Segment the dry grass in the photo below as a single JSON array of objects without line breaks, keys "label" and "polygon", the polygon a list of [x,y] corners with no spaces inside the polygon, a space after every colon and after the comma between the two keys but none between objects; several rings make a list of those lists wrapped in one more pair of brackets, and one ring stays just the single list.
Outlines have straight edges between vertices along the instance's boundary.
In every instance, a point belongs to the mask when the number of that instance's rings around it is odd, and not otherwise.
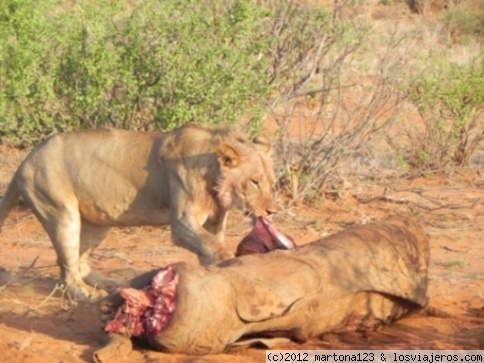
[{"label": "dry grass", "polygon": [[[345,2],[338,2],[338,7],[333,7],[334,17],[352,21],[354,29],[354,42],[344,48],[335,47],[326,53],[323,58],[317,60],[320,70],[305,87],[275,103],[268,121],[268,127],[277,137],[280,189],[289,195],[288,206],[303,200],[316,200],[325,195],[339,195],[342,190],[353,189],[361,182],[380,182],[405,175],[418,175],[429,170],[416,170],[424,165],[412,165],[409,161],[409,152],[416,149],[417,155],[430,140],[427,130],[434,130],[433,120],[422,115],[408,97],[408,91],[421,78],[427,76],[437,61],[466,66],[482,53],[479,36],[474,37],[467,43],[456,43],[449,39],[444,16],[451,11],[440,2],[426,2],[422,15],[413,14],[403,1],[393,1],[385,5],[380,2],[368,2],[363,5],[345,6]],[[467,151],[466,160],[468,166],[479,167],[484,145],[478,139]],[[480,133],[479,125],[473,124],[461,138]],[[448,165],[444,163],[433,168],[431,172],[449,172]],[[457,6],[474,6],[478,10],[480,5],[470,0],[460,2]],[[437,143],[442,135],[434,133],[436,147],[443,147]]]}]

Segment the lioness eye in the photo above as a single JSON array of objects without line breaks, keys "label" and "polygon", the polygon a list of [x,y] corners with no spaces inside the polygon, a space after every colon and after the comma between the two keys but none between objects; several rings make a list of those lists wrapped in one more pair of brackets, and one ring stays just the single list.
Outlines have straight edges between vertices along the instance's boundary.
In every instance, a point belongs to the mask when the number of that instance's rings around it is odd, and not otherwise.
[{"label": "lioness eye", "polygon": [[259,182],[256,180],[252,179],[251,182],[255,187],[259,188]]}]

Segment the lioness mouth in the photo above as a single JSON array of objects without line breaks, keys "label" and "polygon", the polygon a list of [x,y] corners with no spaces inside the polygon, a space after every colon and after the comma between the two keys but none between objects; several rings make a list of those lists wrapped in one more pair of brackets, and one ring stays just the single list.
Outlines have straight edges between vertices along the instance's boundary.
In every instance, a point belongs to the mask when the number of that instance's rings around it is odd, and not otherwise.
[{"label": "lioness mouth", "polygon": [[[147,286],[140,290],[132,288],[123,288],[120,293],[124,301],[117,311],[113,319],[105,324],[105,331],[119,334],[129,337],[153,337],[165,328],[170,320],[176,307],[176,290],[179,279],[179,273],[169,264],[167,267],[159,270]],[[262,217],[257,217],[254,221],[254,226],[250,233],[242,240],[237,249],[237,256],[256,253],[264,253],[276,249],[291,249],[296,246],[292,239],[279,231],[269,221]]]}]

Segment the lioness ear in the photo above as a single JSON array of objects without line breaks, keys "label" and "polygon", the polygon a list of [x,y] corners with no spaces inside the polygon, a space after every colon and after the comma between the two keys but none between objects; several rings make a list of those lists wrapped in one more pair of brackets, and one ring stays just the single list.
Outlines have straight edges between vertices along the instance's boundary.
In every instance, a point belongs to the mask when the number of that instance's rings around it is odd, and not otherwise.
[{"label": "lioness ear", "polygon": [[220,145],[217,151],[218,155],[218,159],[220,166],[231,168],[235,167],[239,164],[241,156],[237,150],[231,146],[226,144],[221,144],[223,145]]},{"label": "lioness ear", "polygon": [[272,155],[273,151],[272,143],[269,140],[269,139],[263,136],[257,136],[253,141],[254,144],[262,151],[268,154],[269,156]]}]

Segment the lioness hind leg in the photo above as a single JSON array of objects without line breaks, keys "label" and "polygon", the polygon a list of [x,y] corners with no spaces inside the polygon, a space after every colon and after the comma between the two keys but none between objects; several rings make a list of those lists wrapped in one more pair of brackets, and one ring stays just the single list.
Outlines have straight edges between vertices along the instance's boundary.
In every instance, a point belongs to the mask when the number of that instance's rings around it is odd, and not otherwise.
[{"label": "lioness hind leg", "polygon": [[79,265],[80,243],[80,221],[81,219],[79,211],[73,207],[64,207],[56,209],[54,215],[49,214],[50,208],[43,209],[41,204],[36,204],[35,213],[47,232],[52,242],[57,254],[57,261],[60,268],[60,282],[68,291],[73,299],[86,300],[96,301],[107,294],[102,291],[96,290],[89,286],[84,282],[80,273]]},{"label": "lioness hind leg", "polygon": [[89,264],[89,258],[91,253],[106,237],[111,227],[95,225],[85,220],[81,220],[80,249],[79,272],[84,282],[89,285],[109,292],[114,290],[120,285],[120,281],[108,278],[91,268]]}]

